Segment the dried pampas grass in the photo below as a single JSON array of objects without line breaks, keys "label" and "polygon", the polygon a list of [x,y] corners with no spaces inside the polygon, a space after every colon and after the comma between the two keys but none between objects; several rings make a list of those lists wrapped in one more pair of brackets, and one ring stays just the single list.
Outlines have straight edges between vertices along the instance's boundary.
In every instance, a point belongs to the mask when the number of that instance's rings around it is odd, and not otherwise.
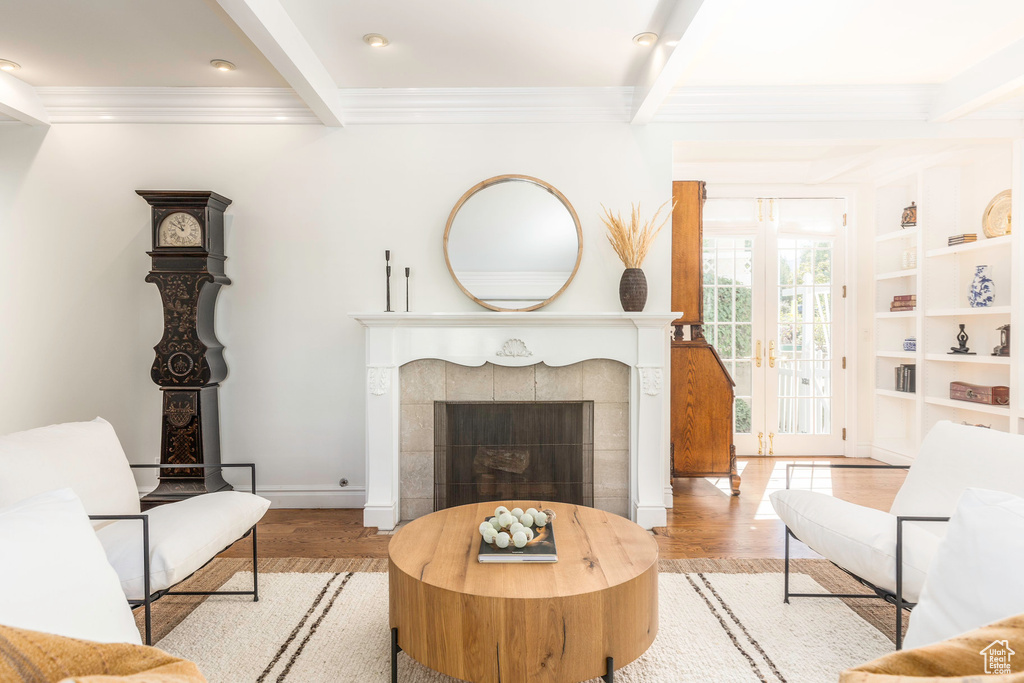
[{"label": "dried pampas grass", "polygon": [[641,221],[640,206],[631,204],[631,213],[628,221],[624,220],[621,213],[615,214],[601,204],[604,214],[602,220],[608,230],[608,241],[626,268],[640,268],[648,254],[652,243],[660,231],[671,217],[675,204],[673,203],[667,215],[659,221],[662,210],[671,202],[665,201],[648,222]]}]

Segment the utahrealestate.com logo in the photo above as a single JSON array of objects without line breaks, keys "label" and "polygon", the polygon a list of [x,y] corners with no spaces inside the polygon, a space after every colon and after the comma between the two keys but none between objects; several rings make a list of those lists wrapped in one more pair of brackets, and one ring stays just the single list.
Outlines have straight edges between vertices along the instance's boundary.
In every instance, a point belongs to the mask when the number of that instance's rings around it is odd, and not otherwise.
[{"label": "utahrealestate.com logo", "polygon": [[996,640],[979,652],[985,659],[985,674],[1011,674],[1011,659],[1015,652],[1009,648],[1009,644],[1007,640]]}]

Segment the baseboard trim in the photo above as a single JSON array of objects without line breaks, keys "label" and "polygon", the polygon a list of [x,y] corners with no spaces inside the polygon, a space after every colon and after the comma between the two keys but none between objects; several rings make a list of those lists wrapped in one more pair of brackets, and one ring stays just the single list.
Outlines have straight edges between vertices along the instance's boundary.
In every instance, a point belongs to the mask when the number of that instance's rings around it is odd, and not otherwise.
[{"label": "baseboard trim", "polygon": [[903,454],[892,451],[876,446],[871,446],[871,457],[887,464],[894,465],[911,465],[914,459]]},{"label": "baseboard trim", "polygon": [[[257,485],[257,494],[271,501],[271,508],[286,509],[313,508],[332,508],[349,509],[362,508],[365,503],[366,494],[364,486],[328,487],[320,485]],[[139,487],[140,496],[153,491],[154,486]],[[248,486],[238,488],[244,490]]]}]

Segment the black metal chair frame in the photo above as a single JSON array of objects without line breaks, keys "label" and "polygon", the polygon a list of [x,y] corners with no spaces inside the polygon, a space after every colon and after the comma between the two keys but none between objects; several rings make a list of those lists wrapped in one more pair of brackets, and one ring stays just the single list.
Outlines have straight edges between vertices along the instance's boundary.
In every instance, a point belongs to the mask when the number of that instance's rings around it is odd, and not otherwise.
[{"label": "black metal chair frame", "polygon": [[[879,587],[860,577],[834,562],[832,564],[872,591],[868,594],[792,593],[789,589],[790,561],[790,537],[800,540],[787,525],[785,531],[784,596],[784,603],[789,604],[790,597],[857,599],[863,598],[880,599],[895,606],[896,610],[896,649],[901,651],[903,637],[902,630],[904,609],[910,612],[916,604],[903,600],[903,522],[948,522],[950,517],[910,516],[897,516],[896,553],[896,593]],[[910,470],[910,465],[882,465],[819,463],[788,463],[786,469],[786,490],[790,489],[793,469],[797,467],[840,469],[897,469]]]},{"label": "black metal chair frame", "polygon": [[[144,607],[145,635],[145,645],[152,645],[151,611],[153,602],[167,595],[201,596],[206,595],[252,595],[254,603],[258,601],[258,576],[257,533],[256,524],[241,537],[224,548],[220,552],[229,548],[236,542],[252,535],[253,587],[252,591],[174,591],[170,589],[151,592],[150,564],[149,521],[148,516],[144,514],[135,515],[90,515],[89,519],[97,521],[114,521],[133,520],[140,521],[142,525],[143,549],[143,593],[145,597],[141,600],[127,599],[132,609]],[[180,469],[211,468],[249,468],[251,476],[251,492],[256,495],[256,476],[254,463],[190,464],[186,466],[171,464],[130,464],[131,469]],[[175,585],[182,583],[196,574],[197,570]],[[200,570],[211,562],[213,557]]]}]

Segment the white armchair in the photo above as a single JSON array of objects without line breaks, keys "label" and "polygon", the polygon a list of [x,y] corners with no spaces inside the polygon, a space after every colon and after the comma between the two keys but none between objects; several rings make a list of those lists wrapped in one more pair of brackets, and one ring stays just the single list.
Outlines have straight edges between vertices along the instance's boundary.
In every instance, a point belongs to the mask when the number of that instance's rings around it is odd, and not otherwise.
[{"label": "white armchair", "polygon": [[269,501],[256,495],[255,465],[249,464],[222,464],[214,466],[249,468],[252,492],[226,491],[202,495],[142,512],[132,468],[165,468],[161,465],[130,465],[110,424],[100,418],[87,422],[54,425],[0,437],[0,507],[47,491],[71,487],[83,503],[109,561],[117,573],[129,604],[145,608],[145,643],[151,644],[151,603],[167,594],[218,594],[222,591],[181,593],[170,590],[239,539],[252,535],[254,589],[229,593],[252,596],[258,601],[256,525],[269,507]]},{"label": "white armchair", "polygon": [[[984,488],[1024,496],[1024,436],[943,421],[936,424],[926,436],[888,513],[864,507],[820,493],[789,488],[770,494],[773,507],[786,526],[785,603],[792,597],[881,597],[897,606],[897,650],[902,645],[902,610],[916,604],[930,564],[946,531],[943,522],[951,516],[961,495],[966,488]],[[789,592],[789,536],[796,538],[875,591],[869,595],[795,594]],[[904,466],[867,465],[834,465],[849,469],[908,467]],[[829,465],[797,464],[793,467],[830,467]]]}]

